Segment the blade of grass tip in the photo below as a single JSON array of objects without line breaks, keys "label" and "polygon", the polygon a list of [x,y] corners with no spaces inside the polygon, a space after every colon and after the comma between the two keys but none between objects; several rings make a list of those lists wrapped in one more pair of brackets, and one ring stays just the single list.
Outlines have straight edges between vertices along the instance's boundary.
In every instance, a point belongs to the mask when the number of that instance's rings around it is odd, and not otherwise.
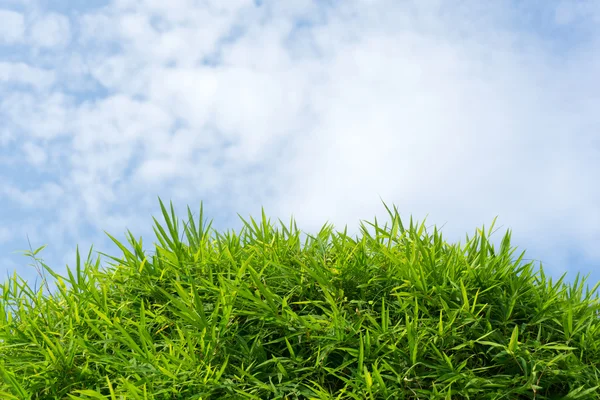
[{"label": "blade of grass tip", "polygon": [[591,295],[595,292],[600,285],[600,280],[599,283],[598,281],[590,291],[588,286],[588,290],[586,291],[586,295],[585,299],[586,301],[591,299]]},{"label": "blade of grass tip", "polygon": [[347,234],[348,230],[348,226],[347,223],[344,227],[343,233],[342,231],[341,234],[341,241],[340,245],[341,249],[343,249],[346,242],[349,239]]},{"label": "blade of grass tip", "polygon": [[195,224],[191,211],[189,207],[187,207],[188,218],[188,222],[184,226],[184,231],[189,243],[192,248],[199,248],[201,241],[200,237],[196,233],[197,230]]},{"label": "blade of grass tip", "polygon": [[142,237],[139,238],[139,241],[136,240],[132,232],[128,229],[127,230],[126,235],[127,239],[134,251],[135,257],[134,259],[137,266],[138,259],[143,259],[145,256],[143,249],[143,246]]},{"label": "blade of grass tip", "polygon": [[[108,232],[104,231],[104,232],[121,250],[126,257],[127,262],[128,261],[132,261],[136,259],[136,258],[133,253],[127,249],[124,245],[111,235]],[[105,255],[113,259],[118,262],[119,262],[123,261],[115,258],[108,255]]]},{"label": "blade of grass tip", "polygon": [[[201,232],[201,239],[204,240],[210,233],[211,228],[214,220],[210,220],[210,222],[207,218],[203,223],[199,223],[199,232]],[[203,216],[202,208],[200,209],[201,217]],[[198,219],[201,220],[202,218]]]},{"label": "blade of grass tip", "polygon": [[394,215],[388,206],[383,200],[380,196],[380,199],[382,203],[386,209],[389,215],[390,215],[390,219],[392,219],[393,221]]},{"label": "blade of grass tip", "polygon": [[493,219],[489,229],[488,230],[488,235],[487,233],[488,239],[494,233],[493,230],[494,227],[497,220],[498,216],[495,216],[494,219]]},{"label": "blade of grass tip", "polygon": [[254,233],[254,229],[252,227],[249,222],[247,222],[238,212],[237,214],[238,216],[242,221],[244,225],[243,230],[244,228],[247,230],[246,234],[249,234],[251,238]]},{"label": "blade of grass tip", "polygon": [[173,229],[176,231],[178,227],[178,219],[175,213],[173,203],[172,205],[172,201],[170,201],[171,220],[173,225]]},{"label": "blade of grass tip", "polygon": [[[203,209],[203,202],[201,202],[200,205],[198,220],[198,230],[194,229],[197,233],[197,237],[199,242],[203,240],[205,235],[209,228],[204,226],[205,225]],[[212,225],[212,220],[211,223]]]},{"label": "blade of grass tip", "polygon": [[420,238],[421,238],[422,235],[424,230],[425,230],[425,226],[426,220],[429,214],[427,214],[424,219],[421,223],[418,229],[417,233],[417,237]]},{"label": "blade of grass tip", "polygon": [[[71,269],[67,264],[66,267],[66,268],[69,279],[66,279],[71,285],[72,288],[75,289],[77,288],[77,284],[75,278],[75,277],[72,272]],[[76,255],[76,265],[77,264],[81,263],[80,262],[79,254],[78,250],[78,246],[77,245]],[[77,269],[77,265],[76,266]]]},{"label": "blade of grass tip", "polygon": [[480,246],[480,262],[483,266],[487,265],[488,251],[488,241],[485,232],[485,225],[483,225],[481,230],[477,230],[480,234],[481,243]]},{"label": "blade of grass tip", "polygon": [[[178,228],[179,220],[176,220],[175,231],[178,236],[179,249],[183,251],[185,251],[187,247],[183,241],[184,237],[186,236],[187,228],[187,224],[182,218],[181,222],[183,222],[184,226],[184,231],[179,234]],[[190,245],[192,244],[191,242]]]},{"label": "blade of grass tip", "polygon": [[401,233],[402,233],[403,235],[406,230],[403,224],[402,225],[402,221],[399,210],[398,211],[398,206],[395,205],[393,206],[394,210],[394,216],[398,218]]},{"label": "blade of grass tip", "polygon": [[265,241],[264,234],[263,236],[263,231],[256,221],[255,221],[253,217],[250,216],[250,220],[255,229],[256,234],[259,241],[264,243]]},{"label": "blade of grass tip", "polygon": [[164,204],[159,196],[157,196],[159,201],[159,205],[164,218],[165,218],[165,222],[166,220],[167,222],[168,227],[170,224],[168,214],[164,205]]},{"label": "blade of grass tip", "polygon": [[512,355],[514,355],[515,350],[517,349],[518,333],[518,325],[515,325],[515,326],[511,335],[511,337],[508,348],[508,352]]},{"label": "blade of grass tip", "polygon": [[287,228],[281,219],[278,218],[278,220],[283,231],[284,238],[288,238],[291,237],[291,231],[287,229]]},{"label": "blade of grass tip", "polygon": [[44,245],[40,247],[34,251],[33,251],[32,255],[35,256],[41,251],[48,246],[46,245]]},{"label": "blade of grass tip", "polygon": [[202,232],[202,240],[207,239],[210,237],[210,230],[214,221],[211,218],[210,222],[207,218],[204,222],[204,225],[200,225],[203,227],[199,228]]},{"label": "blade of grass tip", "polygon": [[187,216],[187,220],[181,219],[181,221],[183,224],[183,228],[185,233],[189,240],[189,232],[194,224],[193,218],[193,214],[192,214],[190,209],[188,205],[186,208]]},{"label": "blade of grass tip", "polygon": [[177,246],[172,249],[176,252],[179,247],[179,243],[178,236],[176,228],[177,228],[177,220],[174,214],[172,202],[170,204],[172,215],[172,221],[169,216],[164,204],[160,201],[161,210],[167,224],[168,229],[174,242],[175,246]]},{"label": "blade of grass tip", "polygon": [[[82,290],[86,289],[85,288],[85,279],[87,276],[87,269],[84,268],[83,272],[80,277],[78,276],[79,283]],[[88,254],[85,265],[86,263],[88,266],[92,264],[92,259],[93,245],[91,245]]]},{"label": "blade of grass tip", "polygon": [[292,360],[295,360],[296,358],[296,356],[292,346],[291,345],[287,337],[284,336],[284,339],[286,343],[286,346],[290,354]]},{"label": "blade of grass tip", "polygon": [[[263,228],[263,235],[266,236],[266,235],[270,230],[270,219],[268,222],[266,215],[264,208],[265,207],[261,207],[262,226]],[[265,240],[267,240],[266,238],[265,236]]]},{"label": "blade of grass tip", "polygon": [[252,239],[252,241],[260,240],[261,236],[260,233],[260,229],[252,217],[251,215],[250,217],[250,222],[246,222],[242,217],[242,220],[247,230],[247,234],[249,234]]},{"label": "blade of grass tip", "polygon": [[363,371],[365,378],[367,390],[370,394],[371,393],[371,389],[373,382],[372,377],[369,371],[367,365],[363,366]]},{"label": "blade of grass tip", "polygon": [[163,227],[162,227],[156,219],[156,218],[152,217],[153,221],[154,221],[156,226],[153,226],[153,229],[158,239],[164,247],[173,248],[175,247],[173,243],[170,239]]},{"label": "blade of grass tip", "polygon": [[470,309],[470,306],[467,292],[462,278],[459,280],[461,292],[463,299],[463,309],[468,310]]}]

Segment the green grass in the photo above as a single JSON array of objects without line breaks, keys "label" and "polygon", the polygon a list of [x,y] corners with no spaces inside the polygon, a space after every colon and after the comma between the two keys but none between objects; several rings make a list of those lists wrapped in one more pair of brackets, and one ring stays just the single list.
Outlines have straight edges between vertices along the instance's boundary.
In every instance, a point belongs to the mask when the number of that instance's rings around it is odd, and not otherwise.
[{"label": "green grass", "polygon": [[[63,278],[41,262],[42,267],[55,279],[57,289],[53,294],[31,289],[16,274],[0,287],[0,399],[561,399],[598,399],[600,348],[598,305],[577,277],[572,286],[546,279],[542,269],[534,273],[532,263],[522,264],[524,252],[514,260],[508,230],[497,250],[488,240],[493,228],[480,230],[462,246],[446,244],[436,227],[431,236],[423,223],[404,226],[394,206],[389,227],[373,223],[374,235],[361,223],[362,237],[353,238],[326,225],[302,246],[294,221],[275,230],[262,212],[262,221],[245,221],[240,233],[213,234],[203,218],[202,207],[196,224],[188,207],[188,220],[181,232],[172,205],[169,213],[160,200],[166,228],[156,222],[156,253],[149,257],[128,230],[129,249],[110,236],[123,252],[122,258],[107,256],[117,263],[100,270],[100,260],[82,263],[77,250],[76,269]],[[34,260],[43,247],[28,253]]]}]

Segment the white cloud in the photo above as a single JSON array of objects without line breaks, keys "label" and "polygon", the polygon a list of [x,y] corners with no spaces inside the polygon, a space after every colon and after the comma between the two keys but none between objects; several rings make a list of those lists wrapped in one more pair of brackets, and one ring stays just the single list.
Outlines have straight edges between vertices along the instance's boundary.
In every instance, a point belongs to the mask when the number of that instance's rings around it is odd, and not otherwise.
[{"label": "white cloud", "polygon": [[70,40],[71,31],[69,19],[64,15],[56,13],[49,13],[44,15],[43,15],[33,22],[31,28],[30,37],[35,47],[50,47],[65,46]]},{"label": "white cloud", "polygon": [[49,209],[56,205],[65,192],[64,188],[53,182],[42,183],[38,189],[22,189],[18,187],[6,184],[3,185],[0,191],[3,195],[20,205],[27,208],[32,208]]},{"label": "white cloud", "polygon": [[55,76],[54,72],[38,68],[32,67],[24,63],[18,63],[0,62],[0,84],[5,83],[10,83],[12,84],[17,83],[26,84],[38,89],[43,89],[47,88],[55,82]]},{"label": "white cloud", "polygon": [[59,91],[47,94],[41,93],[36,95],[26,92],[14,91],[5,96],[0,99],[0,114],[4,114],[3,120],[7,123],[12,122],[17,128],[25,131],[28,136],[41,139],[57,139],[70,133],[66,131],[71,109],[71,102],[69,97]]},{"label": "white cloud", "polygon": [[[6,146],[8,143],[12,142],[15,138],[15,133],[10,130],[6,128],[4,128],[0,130],[0,147]],[[5,161],[5,160],[0,159],[0,162]]]},{"label": "white cloud", "polygon": [[46,151],[40,146],[36,144],[30,142],[26,142],[22,147],[28,161],[28,162],[37,167],[44,165],[48,158]]},{"label": "white cloud", "polygon": [[0,21],[3,21],[0,25],[0,45],[5,44],[11,44],[19,42],[23,39],[25,28],[24,18],[22,14],[14,11],[8,10],[0,9]]}]

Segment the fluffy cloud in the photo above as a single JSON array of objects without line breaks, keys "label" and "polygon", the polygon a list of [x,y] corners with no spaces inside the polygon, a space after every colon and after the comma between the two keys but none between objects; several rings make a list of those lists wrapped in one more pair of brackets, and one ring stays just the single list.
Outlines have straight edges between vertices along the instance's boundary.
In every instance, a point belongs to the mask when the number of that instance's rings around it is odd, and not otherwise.
[{"label": "fluffy cloud", "polygon": [[44,89],[53,84],[55,79],[54,72],[38,68],[33,67],[21,62],[14,63],[4,62],[0,62],[0,85],[3,84],[20,85],[18,84],[26,85],[34,89]]},{"label": "fluffy cloud", "polygon": [[[359,219],[387,219],[381,200],[398,205],[404,217],[414,216],[443,227],[447,241],[456,241],[499,214],[499,224],[514,229],[513,241],[556,274],[566,270],[584,270],[600,259],[597,172],[598,138],[598,27],[592,23],[599,9],[595,2],[523,5],[490,2],[388,1],[347,1],[342,7],[330,2],[276,1],[112,1],[102,7],[67,15],[32,7],[26,19],[13,11],[12,44],[28,32],[31,39],[17,58],[0,54],[0,119],[5,122],[0,133],[0,156],[11,169],[1,178],[5,202],[20,211],[38,205],[54,209],[31,217],[21,211],[19,234],[36,232],[35,242],[52,243],[64,257],[56,264],[73,263],[74,241],[105,251],[111,245],[101,230],[117,235],[129,227],[137,236],[152,237],[149,214],[159,215],[156,196],[173,200],[182,216],[186,204],[195,211],[202,200],[219,227],[241,227],[236,213],[257,215],[262,204],[270,216],[287,221],[292,213],[301,229],[313,233],[328,219],[341,231],[347,223],[350,234],[357,234]],[[23,184],[23,174],[40,185],[36,191]]]},{"label": "fluffy cloud", "polygon": [[17,43],[23,40],[25,29],[25,24],[23,15],[17,12],[9,10],[0,9],[0,21],[3,21],[0,25],[0,45],[5,44],[12,44]]},{"label": "fluffy cloud", "polygon": [[70,41],[70,22],[66,16],[56,13],[50,13],[41,16],[33,22],[31,29],[30,37],[33,46],[44,47],[50,48],[60,46],[65,46]]}]

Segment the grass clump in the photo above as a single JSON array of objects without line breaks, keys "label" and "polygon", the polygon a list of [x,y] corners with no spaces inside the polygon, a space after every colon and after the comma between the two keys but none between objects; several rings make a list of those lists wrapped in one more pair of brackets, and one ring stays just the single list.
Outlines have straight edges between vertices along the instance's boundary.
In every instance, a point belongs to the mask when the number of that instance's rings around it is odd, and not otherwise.
[{"label": "grass clump", "polygon": [[[263,211],[261,223],[244,221],[242,232],[210,235],[210,225],[203,221],[202,205],[197,225],[190,211],[181,237],[172,204],[170,215],[159,199],[167,227],[156,224],[156,253],[149,257],[128,230],[130,250],[109,235],[124,253],[122,258],[107,256],[117,262],[102,271],[89,257],[83,266],[77,250],[76,269],[63,278],[41,263],[56,280],[57,290],[53,295],[30,289],[16,274],[0,288],[0,399],[544,399],[599,399],[600,334],[597,302],[577,279],[572,287],[546,278],[542,269],[534,275],[532,263],[522,264],[524,252],[514,261],[508,230],[498,250],[487,240],[493,231],[480,230],[463,246],[446,244],[436,227],[431,236],[421,223],[404,227],[396,208],[391,213],[391,228],[374,223],[374,236],[361,224],[362,237],[354,239],[326,224],[315,237],[309,236],[302,248],[294,220],[280,231],[272,228]],[[28,254],[33,258],[43,247]]]}]

